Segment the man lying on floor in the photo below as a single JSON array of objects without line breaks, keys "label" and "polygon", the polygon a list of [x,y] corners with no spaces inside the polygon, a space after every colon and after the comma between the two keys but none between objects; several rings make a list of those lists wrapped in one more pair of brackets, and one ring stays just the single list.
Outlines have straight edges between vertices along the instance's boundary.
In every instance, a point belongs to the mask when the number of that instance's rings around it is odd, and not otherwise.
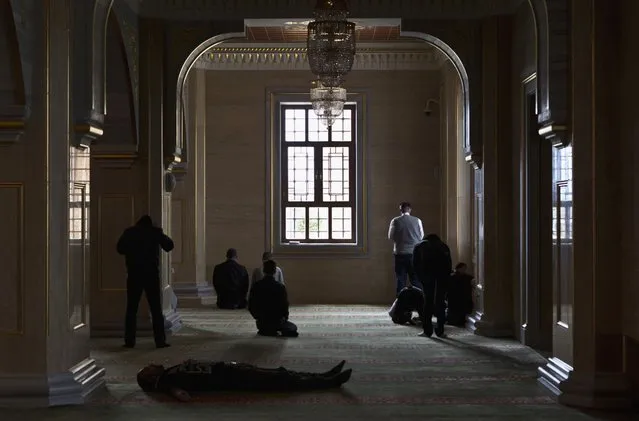
[{"label": "man lying on floor", "polygon": [[323,373],[300,372],[288,370],[283,367],[272,369],[259,367],[248,364],[188,360],[180,364],[166,369],[161,365],[149,365],[138,372],[137,377],[138,385],[146,392],[158,392],[167,394],[181,401],[189,401],[192,393],[202,393],[220,391],[253,391],[268,392],[291,391],[304,391],[321,389],[338,388],[349,380],[353,369],[342,371],[346,361],[341,362],[330,370]]}]

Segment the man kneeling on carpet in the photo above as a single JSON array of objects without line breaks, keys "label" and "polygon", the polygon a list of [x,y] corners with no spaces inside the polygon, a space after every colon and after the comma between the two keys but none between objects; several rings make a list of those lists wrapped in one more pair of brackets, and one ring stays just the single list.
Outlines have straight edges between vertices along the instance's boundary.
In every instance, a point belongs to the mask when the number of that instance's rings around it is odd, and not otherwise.
[{"label": "man kneeling on carpet", "polygon": [[180,364],[166,369],[161,365],[149,365],[137,373],[137,384],[146,392],[161,392],[172,396],[181,401],[189,401],[192,393],[202,393],[220,391],[253,391],[257,392],[302,391],[321,389],[338,388],[349,380],[353,369],[342,371],[346,361],[343,361],[329,371],[322,373],[315,373],[291,371],[281,367],[274,369],[263,368],[241,363],[209,362],[200,362],[193,360],[188,360]]},{"label": "man kneeling on carpet", "polygon": [[[402,289],[398,295],[389,312],[389,315],[394,323],[402,325],[409,323],[413,325],[417,325],[417,321],[421,323],[423,319],[424,301],[424,295],[422,290],[411,285]],[[418,320],[413,319],[412,315],[415,310],[419,316]]]},{"label": "man kneeling on carpet", "polygon": [[249,296],[249,311],[255,320],[259,335],[268,336],[277,336],[279,332],[283,337],[298,337],[297,326],[288,320],[289,314],[289,305],[286,287],[275,279],[275,275],[277,270],[277,264],[272,260],[267,260],[263,265],[263,269],[264,277],[256,282],[252,287]]}]

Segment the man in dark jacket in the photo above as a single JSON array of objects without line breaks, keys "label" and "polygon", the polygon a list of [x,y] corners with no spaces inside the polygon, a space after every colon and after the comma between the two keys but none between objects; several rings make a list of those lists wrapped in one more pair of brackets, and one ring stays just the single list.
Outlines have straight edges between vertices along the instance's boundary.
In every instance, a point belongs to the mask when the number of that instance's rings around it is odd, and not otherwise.
[{"label": "man in dark jacket", "polygon": [[213,274],[213,285],[217,295],[217,306],[221,309],[241,309],[246,308],[247,302],[247,296],[249,288],[249,275],[246,267],[240,264],[238,260],[238,254],[236,249],[231,248],[226,251],[226,261],[215,266]]},{"label": "man in dark jacket", "polygon": [[460,262],[455,266],[455,272],[451,275],[449,283],[447,296],[448,300],[448,305],[447,318],[448,324],[461,327],[465,327],[466,319],[473,311],[473,301],[474,277],[466,272],[468,269],[466,263]]},{"label": "man in dark jacket", "polygon": [[164,393],[184,402],[189,401],[192,393],[201,393],[221,391],[291,392],[335,388],[340,387],[350,379],[353,369],[343,370],[346,361],[341,362],[330,370],[323,373],[298,372],[281,368],[263,368],[243,363],[187,360],[181,364],[166,369],[160,365],[150,365],[142,369],[137,376],[138,385],[146,392],[155,392]]},{"label": "man in dark jacket", "polygon": [[395,324],[403,325],[407,323],[416,324],[412,317],[413,311],[417,311],[419,315],[419,319],[423,322],[424,299],[423,291],[422,290],[411,285],[402,289],[392,306],[389,312],[390,317]]},{"label": "man in dark jacket", "polygon": [[141,217],[134,227],[127,228],[121,236],[117,244],[118,253],[125,256],[128,275],[127,282],[127,300],[125,322],[125,347],[134,348],[136,340],[136,321],[139,302],[143,292],[145,293],[151,314],[156,347],[161,348],[167,347],[164,325],[164,318],[162,310],[162,295],[160,283],[160,248],[167,252],[173,250],[174,244],[171,238],[164,234],[162,229],[154,225],[150,216],[146,215]]},{"label": "man in dark jacket", "polygon": [[449,247],[435,234],[428,234],[425,239],[415,247],[413,255],[413,263],[418,276],[422,281],[424,288],[424,312],[423,317],[424,335],[430,337],[433,333],[432,317],[433,313],[437,318],[437,324],[435,330],[435,334],[440,337],[444,336],[445,317],[446,307],[446,289],[449,278],[452,271],[452,262]]},{"label": "man in dark jacket", "polygon": [[276,262],[269,260],[263,263],[263,269],[264,277],[252,286],[249,299],[249,311],[256,321],[256,325],[258,330],[258,334],[266,336],[276,336],[279,332],[282,336],[289,337],[298,337],[297,326],[288,320],[289,314],[289,304],[287,294],[286,287],[275,279],[277,268]]}]

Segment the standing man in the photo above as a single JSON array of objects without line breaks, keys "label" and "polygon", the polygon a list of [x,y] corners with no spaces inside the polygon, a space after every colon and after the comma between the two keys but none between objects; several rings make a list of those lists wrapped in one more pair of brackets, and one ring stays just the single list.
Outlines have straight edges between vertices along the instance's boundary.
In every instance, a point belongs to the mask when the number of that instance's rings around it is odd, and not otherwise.
[{"label": "standing man", "polygon": [[402,202],[399,207],[401,215],[392,219],[390,225],[388,233],[388,238],[394,242],[394,268],[396,276],[396,297],[406,285],[406,278],[409,277],[411,285],[422,290],[422,285],[415,273],[412,263],[414,247],[424,238],[424,232],[422,222],[420,219],[411,215],[412,208],[409,202]]},{"label": "standing man", "polygon": [[437,319],[437,324],[434,331],[438,337],[444,337],[444,333],[446,304],[445,302],[448,282],[452,271],[452,262],[449,247],[435,234],[429,234],[426,238],[415,247],[413,264],[418,277],[423,281],[424,290],[424,303],[423,322],[424,330],[423,334],[428,337],[432,337],[433,331],[432,318],[434,313]]},{"label": "standing man", "polygon": [[162,310],[162,296],[160,282],[160,248],[167,252],[173,250],[174,244],[171,238],[164,234],[163,229],[155,226],[150,216],[146,215],[140,218],[136,225],[126,229],[117,243],[117,249],[118,253],[125,256],[128,275],[127,280],[127,298],[125,322],[125,347],[134,348],[136,341],[136,321],[139,302],[143,292],[145,293],[151,314],[155,343],[157,348],[164,348],[170,346],[166,342],[164,326],[164,318]]}]

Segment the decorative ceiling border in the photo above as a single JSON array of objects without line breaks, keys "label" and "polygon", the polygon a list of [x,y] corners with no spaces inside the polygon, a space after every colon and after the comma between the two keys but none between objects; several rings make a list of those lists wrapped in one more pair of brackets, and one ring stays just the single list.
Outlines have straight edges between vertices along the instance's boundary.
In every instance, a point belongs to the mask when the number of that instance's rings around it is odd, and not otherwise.
[{"label": "decorative ceiling border", "polygon": [[[239,70],[243,71],[276,70],[305,71],[309,69],[305,47],[299,46],[288,46],[283,47],[265,46],[220,47],[212,49],[204,53],[196,63],[194,67],[209,70]],[[385,48],[359,48],[356,54],[353,70],[385,71],[400,70],[404,71],[417,70],[439,70],[448,59],[434,48],[393,48],[389,45]]]},{"label": "decorative ceiling border", "polygon": [[[127,0],[133,3],[137,1],[140,14],[146,17],[164,18],[174,20],[217,20],[244,19],[248,16],[270,18],[287,18],[293,16],[310,16],[316,4],[316,0]],[[350,0],[349,4],[352,18],[382,18],[391,16],[415,19],[475,19],[487,16],[513,13],[514,7],[520,0]]]}]

